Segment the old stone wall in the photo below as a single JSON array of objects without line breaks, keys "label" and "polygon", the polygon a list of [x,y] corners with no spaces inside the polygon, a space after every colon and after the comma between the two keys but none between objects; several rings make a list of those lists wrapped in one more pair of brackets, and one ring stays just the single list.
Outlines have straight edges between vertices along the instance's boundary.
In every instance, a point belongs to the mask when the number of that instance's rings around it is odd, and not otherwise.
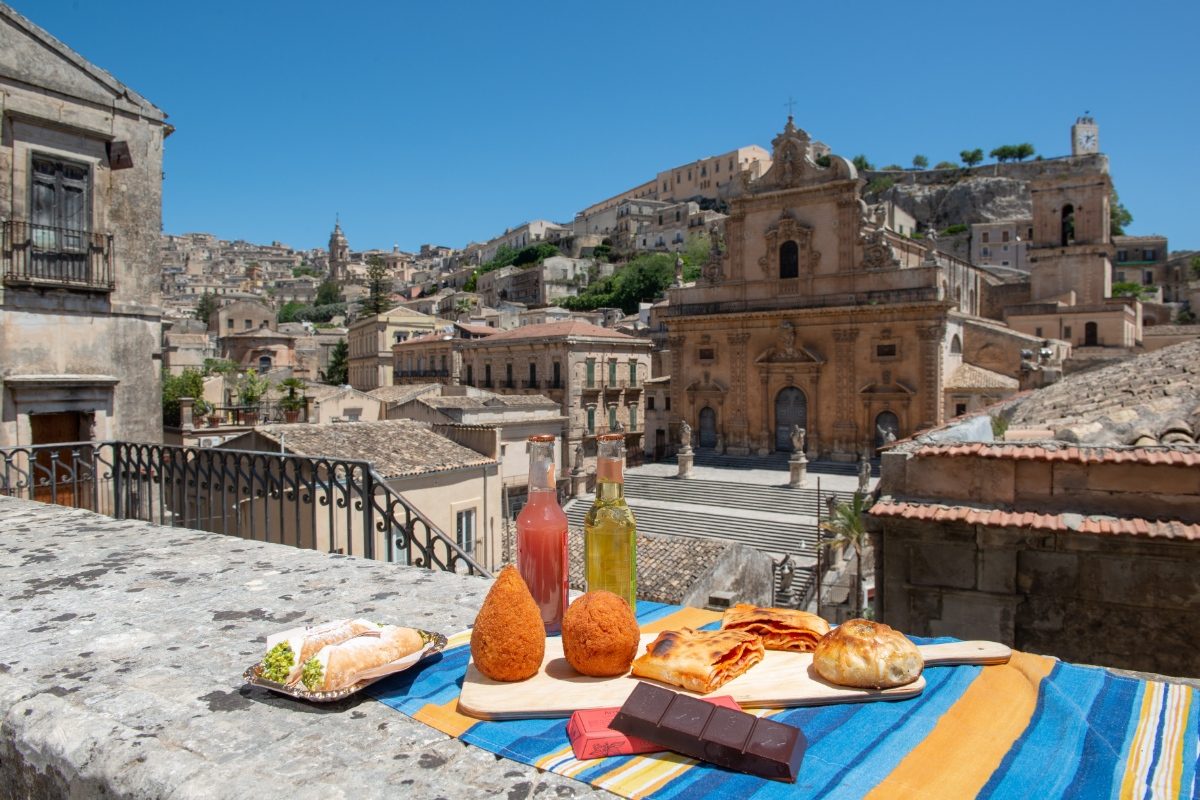
[{"label": "old stone wall", "polygon": [[877,534],[878,610],[882,620],[910,634],[1000,641],[1022,650],[1053,655],[1066,660],[1188,677],[1200,676],[1200,658],[1194,644],[1200,640],[1200,547],[1194,541],[1128,536],[1107,536],[1070,532],[1055,533],[931,521],[881,520]]}]

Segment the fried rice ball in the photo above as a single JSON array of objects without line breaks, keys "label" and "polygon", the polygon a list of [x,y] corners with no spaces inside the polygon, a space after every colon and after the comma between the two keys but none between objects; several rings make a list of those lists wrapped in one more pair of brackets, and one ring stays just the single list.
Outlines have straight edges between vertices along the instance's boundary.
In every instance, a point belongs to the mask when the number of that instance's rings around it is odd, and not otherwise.
[{"label": "fried rice ball", "polygon": [[563,652],[570,665],[577,671],[587,676],[602,677],[622,675],[628,671],[637,651],[640,633],[636,619],[628,603],[616,594],[606,591],[599,590],[586,593],[571,603],[564,616],[562,627]]},{"label": "fried rice ball", "polygon": [[526,584],[516,567],[507,566],[502,571],[487,596],[476,618],[471,637],[471,654],[476,666],[485,676],[498,681],[518,681],[527,679],[537,673],[543,660],[545,648],[545,628],[538,608]]}]

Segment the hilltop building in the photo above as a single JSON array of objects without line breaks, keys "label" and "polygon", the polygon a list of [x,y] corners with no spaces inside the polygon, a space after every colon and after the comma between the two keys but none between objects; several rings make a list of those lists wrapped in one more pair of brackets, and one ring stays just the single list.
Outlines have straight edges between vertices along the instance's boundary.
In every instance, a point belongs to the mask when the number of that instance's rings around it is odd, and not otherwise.
[{"label": "hilltop building", "polygon": [[172,132],[163,111],[9,7],[0,3],[0,319],[0,446],[115,439],[152,442],[161,440],[161,277],[159,259],[164,139]]}]

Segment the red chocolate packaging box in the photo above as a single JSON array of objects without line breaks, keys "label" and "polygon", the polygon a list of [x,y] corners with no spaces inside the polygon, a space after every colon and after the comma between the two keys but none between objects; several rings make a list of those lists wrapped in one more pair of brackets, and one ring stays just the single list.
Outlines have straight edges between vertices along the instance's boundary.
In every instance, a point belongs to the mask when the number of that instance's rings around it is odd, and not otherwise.
[{"label": "red chocolate packaging box", "polygon": [[[640,738],[627,736],[608,727],[621,708],[582,709],[573,713],[567,725],[567,732],[576,758],[582,760],[618,755],[631,755],[665,751],[665,748]],[[730,695],[703,699],[716,705],[740,711],[740,707]]]}]

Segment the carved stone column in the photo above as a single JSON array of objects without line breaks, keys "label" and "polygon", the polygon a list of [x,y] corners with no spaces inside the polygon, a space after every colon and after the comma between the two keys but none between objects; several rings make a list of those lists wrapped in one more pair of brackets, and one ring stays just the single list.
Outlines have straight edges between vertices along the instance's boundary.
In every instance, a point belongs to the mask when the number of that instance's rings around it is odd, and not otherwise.
[{"label": "carved stone column", "polygon": [[859,202],[856,194],[843,197],[838,200],[838,224],[837,228],[838,244],[838,272],[848,272],[856,270],[858,266],[855,262],[855,245],[859,235]]},{"label": "carved stone column", "polygon": [[726,452],[735,455],[747,455],[749,451],[747,432],[748,391],[746,369],[746,346],[751,334],[745,330],[728,334],[731,384],[729,395],[731,408],[726,412],[724,422],[727,437]]},{"label": "carved stone column", "polygon": [[837,412],[834,424],[833,451],[830,455],[836,460],[852,460],[855,456],[857,437],[857,426],[855,420],[855,412],[857,405],[855,394],[855,359],[854,346],[859,334],[859,328],[841,328],[833,330],[835,373],[835,392]]},{"label": "carved stone column", "polygon": [[670,375],[670,398],[672,413],[668,415],[668,432],[667,436],[669,444],[675,442],[675,437],[672,431],[672,421],[685,416],[683,412],[683,396],[685,377],[683,373],[683,349],[686,342],[686,336],[680,335],[672,335],[667,337],[667,342],[670,353],[671,370]]},{"label": "carved stone column", "polygon": [[937,323],[918,327],[921,355],[921,398],[920,411],[922,419],[918,426],[919,429],[927,429],[941,424],[944,418],[943,411],[943,363],[941,346],[945,336],[945,323]]}]

